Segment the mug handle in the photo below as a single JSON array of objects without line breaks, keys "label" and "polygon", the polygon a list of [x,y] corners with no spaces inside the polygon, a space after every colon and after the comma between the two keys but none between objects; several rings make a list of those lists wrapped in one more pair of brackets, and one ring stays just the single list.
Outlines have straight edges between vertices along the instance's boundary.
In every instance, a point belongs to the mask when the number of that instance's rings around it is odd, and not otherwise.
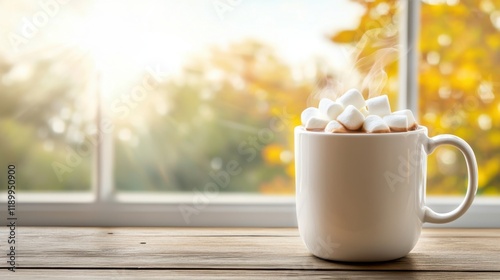
[{"label": "mug handle", "polygon": [[476,159],[473,151],[469,144],[462,139],[453,135],[445,134],[443,135],[439,135],[428,139],[425,149],[427,155],[431,154],[438,146],[446,144],[451,145],[459,149],[465,157],[468,171],[468,185],[465,197],[461,204],[455,209],[447,213],[437,213],[430,208],[425,206],[424,222],[435,223],[448,223],[458,218],[464,214],[472,204],[478,188],[478,169]]}]

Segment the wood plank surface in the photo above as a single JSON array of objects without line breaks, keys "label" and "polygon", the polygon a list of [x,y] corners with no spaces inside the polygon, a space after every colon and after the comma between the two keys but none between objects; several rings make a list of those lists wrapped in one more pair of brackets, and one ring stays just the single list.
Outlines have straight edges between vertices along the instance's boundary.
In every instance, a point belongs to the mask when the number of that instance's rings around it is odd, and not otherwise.
[{"label": "wood plank surface", "polygon": [[[38,275],[37,279],[62,279],[69,274],[73,276],[85,275],[86,279],[96,279],[109,276],[119,279],[137,279],[141,277],[152,279],[173,275],[171,279],[189,279],[198,275],[202,278],[250,279],[259,277],[276,279],[306,276],[310,279],[345,277],[354,278],[385,278],[410,273],[416,279],[434,278],[477,279],[500,278],[500,229],[425,229],[416,247],[408,256],[391,262],[355,264],[325,261],[311,255],[301,241],[296,228],[278,229],[244,228],[123,228],[63,227],[19,227],[16,236],[16,263],[18,268],[16,273],[8,272],[4,256],[0,264],[0,280],[4,276],[15,277]],[[2,228],[0,235],[5,237],[7,232]],[[6,249],[2,242],[2,253]],[[42,274],[49,278],[41,278]]]},{"label": "wood plank surface", "polygon": [[499,279],[499,274],[494,272],[448,272],[420,271],[412,272],[390,271],[304,271],[290,270],[286,271],[280,270],[197,270],[114,270],[91,270],[89,269],[77,270],[42,269],[44,270],[21,270],[15,273],[7,274],[0,274],[2,276],[10,276],[2,279],[34,279],[38,280],[65,279],[79,279],[83,280],[104,279],[139,279],[166,279],[177,280],[206,279],[234,279],[238,280],[261,279],[338,279],[450,279]]}]

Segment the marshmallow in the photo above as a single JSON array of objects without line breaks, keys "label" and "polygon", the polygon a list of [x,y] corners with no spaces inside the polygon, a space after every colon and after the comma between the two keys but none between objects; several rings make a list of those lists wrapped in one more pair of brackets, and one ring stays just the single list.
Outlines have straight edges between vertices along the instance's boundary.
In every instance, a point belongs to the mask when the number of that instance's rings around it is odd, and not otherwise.
[{"label": "marshmallow", "polygon": [[341,97],[339,97],[336,101],[341,104],[344,108],[350,105],[353,105],[356,109],[360,109],[364,107],[365,107],[366,104],[364,99],[360,92],[356,89],[353,88],[344,93]]},{"label": "marshmallow", "polygon": [[395,115],[403,115],[407,116],[408,122],[408,130],[415,130],[418,126],[411,110],[407,109],[403,110],[401,110],[393,112],[392,114]]},{"label": "marshmallow", "polygon": [[323,118],[319,117],[310,117],[305,126],[306,130],[317,131],[324,130],[327,125],[329,121]]},{"label": "marshmallow", "polygon": [[312,107],[308,107],[310,108],[306,108],[301,114],[301,121],[303,125],[306,125],[309,119],[313,117],[317,117],[321,116],[321,114],[318,108]]},{"label": "marshmallow", "polygon": [[348,105],[342,113],[337,117],[337,121],[346,127],[347,129],[352,130],[358,130],[363,124],[365,118],[363,114],[357,109],[352,105]]},{"label": "marshmallow", "polygon": [[340,103],[334,102],[333,102],[326,108],[326,112],[323,113],[331,120],[334,120],[343,112],[344,108]]},{"label": "marshmallow", "polygon": [[326,115],[326,111],[329,106],[333,103],[335,102],[328,98],[322,98],[319,103],[318,108],[322,113]]},{"label": "marshmallow", "polygon": [[339,103],[333,101],[327,98],[322,98],[320,101],[319,105],[319,109],[321,113],[325,116],[326,116],[331,120],[335,120],[339,114],[344,110],[343,106]]},{"label": "marshmallow", "polygon": [[387,95],[383,95],[375,97],[366,100],[367,108],[371,115],[377,115],[381,117],[391,114],[391,111],[389,101]]},{"label": "marshmallow", "polygon": [[345,127],[342,124],[335,120],[333,120],[329,122],[325,128],[325,132],[338,133],[346,133],[347,131]]},{"label": "marshmallow", "polygon": [[407,131],[408,129],[408,119],[406,115],[395,115],[391,114],[384,117],[383,118],[383,119],[393,132],[400,132]]},{"label": "marshmallow", "polygon": [[360,112],[366,117],[371,114],[369,112],[366,108],[367,107],[364,107],[360,109]]},{"label": "marshmallow", "polygon": [[389,127],[380,116],[374,115],[369,115],[369,116],[365,118],[365,120],[363,124],[363,128],[366,132],[371,133],[387,133],[391,132]]}]

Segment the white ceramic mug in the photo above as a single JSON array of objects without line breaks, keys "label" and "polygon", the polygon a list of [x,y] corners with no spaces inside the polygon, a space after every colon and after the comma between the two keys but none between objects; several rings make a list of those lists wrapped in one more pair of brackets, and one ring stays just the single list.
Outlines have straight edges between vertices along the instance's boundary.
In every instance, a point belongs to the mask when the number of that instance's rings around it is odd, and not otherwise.
[{"label": "white ceramic mug", "polygon": [[[303,126],[295,127],[296,201],[298,226],[301,237],[310,252],[318,257],[331,260],[360,262],[392,260],[405,256],[413,249],[420,235],[423,222],[446,223],[456,219],[465,213],[472,203],[477,190],[478,175],[476,159],[471,148],[464,140],[452,135],[441,135],[431,138],[427,137],[427,128],[421,127],[414,131],[407,132],[375,134],[359,133],[331,133],[306,131]],[[468,170],[468,188],[463,202],[454,210],[445,214],[436,213],[425,205],[426,174],[427,157],[438,145],[449,144],[459,149],[465,157]]]}]

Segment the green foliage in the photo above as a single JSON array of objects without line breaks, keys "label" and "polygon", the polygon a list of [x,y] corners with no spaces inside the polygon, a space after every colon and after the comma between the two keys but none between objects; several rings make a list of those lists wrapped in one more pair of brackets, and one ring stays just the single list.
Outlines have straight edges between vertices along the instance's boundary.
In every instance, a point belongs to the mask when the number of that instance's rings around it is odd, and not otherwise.
[{"label": "green foliage", "polygon": [[[90,171],[93,163],[93,155],[90,149],[88,155],[74,159],[74,166],[68,166],[67,159],[71,154],[68,149],[76,150],[81,147],[83,139],[91,136],[83,129],[91,124],[91,118],[85,116],[85,111],[81,107],[84,96],[83,84],[85,81],[82,76],[67,77],[67,73],[78,74],[81,69],[73,66],[71,62],[56,58],[46,59],[41,57],[28,62],[22,61],[14,65],[8,64],[5,59],[0,59],[0,97],[2,101],[0,105],[0,130],[2,134],[0,141],[0,166],[6,167],[10,164],[16,164],[17,170],[19,191],[81,191],[90,189],[91,175]],[[53,164],[59,164],[68,167],[59,173],[54,171]],[[53,131],[53,125],[59,126],[57,132]]]},{"label": "green foliage", "polygon": [[[169,79],[151,92],[145,100],[124,119],[117,119],[116,136],[123,130],[130,130],[133,137],[124,141],[116,137],[115,177],[118,190],[186,191],[201,190],[209,183],[215,181],[214,176],[228,171],[226,165],[230,162],[236,163],[241,171],[236,175],[229,176],[230,183],[219,191],[246,192],[280,192],[293,193],[293,162],[277,160],[268,156],[275,151],[293,153],[293,146],[290,128],[297,123],[301,109],[312,89],[311,83],[306,81],[294,81],[288,66],[277,58],[276,53],[269,47],[253,41],[233,44],[228,50],[212,49],[207,57],[196,59],[185,68],[179,78]],[[283,116],[283,111],[293,115],[286,128],[275,129],[271,121]],[[277,186],[268,182],[281,182]],[[138,118],[144,118],[144,122],[138,122]]]}]

